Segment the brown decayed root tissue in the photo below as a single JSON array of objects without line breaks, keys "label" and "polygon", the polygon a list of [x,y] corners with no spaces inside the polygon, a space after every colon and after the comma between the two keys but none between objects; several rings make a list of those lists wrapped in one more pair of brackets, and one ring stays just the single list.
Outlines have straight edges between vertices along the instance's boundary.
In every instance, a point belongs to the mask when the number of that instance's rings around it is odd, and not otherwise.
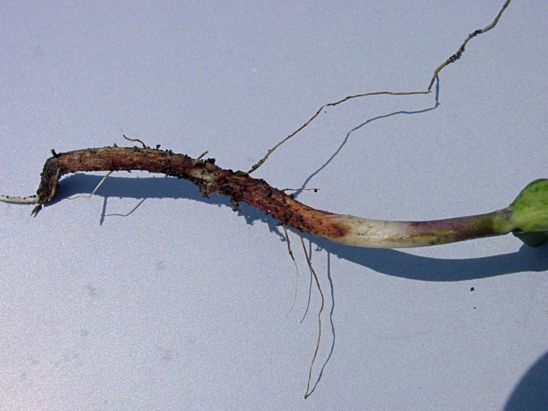
[{"label": "brown decayed root tissue", "polygon": [[230,198],[235,209],[238,203],[243,201],[269,214],[283,224],[304,232],[335,240],[345,236],[345,227],[327,219],[332,213],[316,210],[297,201],[283,191],[273,188],[263,180],[254,178],[243,172],[223,169],[217,166],[214,159],[197,160],[183,154],[176,154],[171,151],[144,147],[105,147],[79,150],[55,155],[47,160],[42,171],[40,185],[37,192],[37,205],[32,212],[36,214],[44,204],[53,198],[59,178],[64,174],[87,171],[121,171],[142,170],[190,180],[198,186],[201,193],[207,195],[217,192]]}]

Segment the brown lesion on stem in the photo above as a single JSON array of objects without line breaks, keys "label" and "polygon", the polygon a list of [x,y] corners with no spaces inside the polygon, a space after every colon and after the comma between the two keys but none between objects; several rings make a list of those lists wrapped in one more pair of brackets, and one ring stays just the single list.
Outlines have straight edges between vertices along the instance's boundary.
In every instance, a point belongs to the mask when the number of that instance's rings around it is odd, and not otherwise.
[{"label": "brown lesion on stem", "polygon": [[334,214],[329,212],[315,209],[299,202],[282,191],[272,187],[262,179],[256,179],[243,172],[219,169],[220,173],[214,184],[213,190],[229,197],[234,201],[238,202],[243,201],[259,209],[275,218],[281,223],[294,228],[302,232],[307,232],[324,237],[342,237],[347,233],[342,225],[330,222],[325,217]]},{"label": "brown lesion on stem", "polygon": [[235,171],[218,167],[213,159],[195,159],[186,155],[174,153],[170,150],[132,147],[105,147],[101,148],[91,148],[56,154],[49,158],[44,165],[38,190],[37,189],[38,203],[32,214],[37,214],[42,206],[53,199],[59,179],[66,174],[78,172],[109,171],[127,171],[138,170],[159,173],[189,180],[196,184],[205,196],[216,192],[229,198],[233,204],[245,202],[271,216],[281,223],[299,231],[333,239],[343,237],[346,233],[346,228],[342,225],[324,218],[335,214],[329,212],[318,210],[301,203],[288,194],[271,186],[262,179],[256,179],[241,171]]}]

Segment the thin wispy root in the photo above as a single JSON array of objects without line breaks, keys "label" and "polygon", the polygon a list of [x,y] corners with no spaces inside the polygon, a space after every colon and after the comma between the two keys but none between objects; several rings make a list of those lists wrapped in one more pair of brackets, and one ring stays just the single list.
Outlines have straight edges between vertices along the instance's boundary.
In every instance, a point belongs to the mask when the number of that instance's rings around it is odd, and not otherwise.
[{"label": "thin wispy root", "polygon": [[306,399],[311,395],[314,390],[315,384],[311,390],[312,375],[314,366],[319,352],[322,335],[322,321],[321,317],[325,306],[325,299],[319,280],[317,273],[313,267],[309,253],[307,252],[303,237],[304,236],[300,235],[300,239],[303,250],[310,272],[314,279],[317,288],[320,295],[320,307],[317,315],[318,323],[318,332],[313,356],[309,367],[307,383],[306,389],[304,397]]},{"label": "thin wispy root", "polygon": [[428,246],[490,236],[502,235],[513,232],[528,245],[539,245],[546,241],[548,229],[548,179],[539,179],[527,186],[510,206],[490,213],[432,221],[381,221],[334,213],[315,209],[300,202],[284,192],[273,187],[263,180],[251,177],[248,173],[224,169],[216,165],[214,159],[195,159],[183,154],[176,154],[170,151],[145,147],[109,147],[84,149],[58,154],[53,151],[54,155],[45,162],[36,196],[22,197],[1,196],[0,201],[22,204],[37,204],[32,213],[36,215],[44,205],[54,198],[59,180],[63,175],[77,172],[142,170],[190,180],[195,184],[205,196],[217,192],[229,198],[234,206],[243,201],[271,216],[282,224],[302,233],[309,233],[337,243],[363,247],[394,248]]},{"label": "thin wispy root", "polygon": [[472,38],[489,31],[497,25],[503,13],[512,0],[506,0],[493,20],[484,27],[475,30],[469,34],[457,50],[448,58],[434,69],[426,89],[413,91],[378,91],[357,93],[325,104],[318,108],[314,114],[300,126],[284,138],[267,150],[263,157],[252,166],[248,172],[250,174],[262,166],[273,153],[277,149],[307,127],[327,108],[337,106],[351,100],[366,97],[387,95],[394,96],[424,95],[432,92],[433,86],[441,71],[447,66],[459,60],[465,51],[465,48]]}]

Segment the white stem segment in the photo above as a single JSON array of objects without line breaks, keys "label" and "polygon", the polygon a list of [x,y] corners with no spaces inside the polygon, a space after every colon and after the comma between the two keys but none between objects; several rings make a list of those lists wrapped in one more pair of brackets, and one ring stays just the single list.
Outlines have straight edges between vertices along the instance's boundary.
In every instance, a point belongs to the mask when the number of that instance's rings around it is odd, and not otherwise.
[{"label": "white stem segment", "polygon": [[447,219],[426,221],[388,221],[367,219],[348,215],[341,215],[333,214],[326,219],[343,229],[344,235],[337,238],[332,238],[332,241],[354,246],[378,248],[399,248],[418,247],[442,244],[476,238],[506,234],[514,229],[509,221],[510,213],[508,209],[502,209],[491,213]]},{"label": "white stem segment", "polygon": [[1,202],[17,204],[37,204],[38,202],[38,196],[36,195],[22,197],[18,196],[14,196],[0,195],[0,200]]}]

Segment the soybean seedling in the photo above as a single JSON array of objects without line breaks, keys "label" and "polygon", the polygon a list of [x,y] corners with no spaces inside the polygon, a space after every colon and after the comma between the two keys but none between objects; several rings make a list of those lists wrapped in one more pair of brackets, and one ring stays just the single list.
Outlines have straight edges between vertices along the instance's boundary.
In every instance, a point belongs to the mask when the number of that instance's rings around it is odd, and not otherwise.
[{"label": "soybean seedling", "polygon": [[[253,178],[251,174],[265,162],[275,150],[295,136],[319,116],[325,108],[337,106],[355,99],[380,95],[414,95],[431,93],[434,83],[444,68],[460,59],[471,39],[494,28],[511,1],[506,0],[493,20],[486,26],[470,33],[455,53],[435,68],[425,90],[413,91],[377,91],[354,94],[323,105],[298,128],[268,150],[266,154],[246,172],[223,169],[217,165],[213,159],[204,159],[205,153],[196,158],[166,150],[147,147],[141,140],[125,138],[140,143],[142,147],[114,147],[89,148],[62,153],[52,152],[53,156],[45,162],[36,195],[26,197],[0,196],[0,201],[21,204],[34,204],[33,216],[54,198],[61,176],[72,173],[105,171],[109,174],[121,170],[143,170],[191,180],[205,196],[216,192],[228,197],[236,209],[239,202],[246,202],[276,219],[285,228],[290,227],[299,233],[309,233],[338,243],[362,247],[377,247],[392,248],[430,246],[478,238],[512,233],[530,247],[540,246],[548,241],[548,179],[537,179],[526,186],[509,205],[498,210],[477,215],[429,221],[384,221],[339,214],[312,208],[298,201],[284,190],[276,189],[263,180]],[[319,332],[309,373],[305,397],[309,396],[317,384],[311,385],[312,369],[318,353],[322,327],[321,316],[317,316]],[[322,297],[320,313],[324,310],[324,296],[305,247],[303,247],[308,266]],[[289,255],[294,260],[289,241],[287,241]]]}]

